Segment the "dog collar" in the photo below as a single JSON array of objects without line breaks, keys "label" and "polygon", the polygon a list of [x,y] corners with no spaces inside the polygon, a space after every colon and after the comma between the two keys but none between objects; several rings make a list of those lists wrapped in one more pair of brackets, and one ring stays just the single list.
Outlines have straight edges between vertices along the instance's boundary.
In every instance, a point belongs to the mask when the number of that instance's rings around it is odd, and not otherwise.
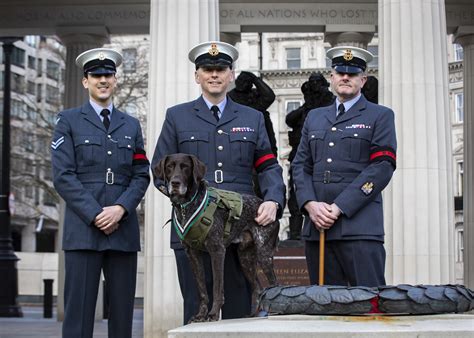
[{"label": "dog collar", "polygon": [[[172,220],[178,235],[182,241],[187,233],[200,217],[203,213],[208,205],[209,199],[209,194],[207,188],[205,194],[205,195],[200,205],[184,225],[179,222],[176,213],[176,208],[173,208],[173,218]],[[197,194],[197,191],[192,200],[186,203],[185,202],[186,206],[193,201]],[[183,209],[183,205],[179,205],[182,207]]]}]

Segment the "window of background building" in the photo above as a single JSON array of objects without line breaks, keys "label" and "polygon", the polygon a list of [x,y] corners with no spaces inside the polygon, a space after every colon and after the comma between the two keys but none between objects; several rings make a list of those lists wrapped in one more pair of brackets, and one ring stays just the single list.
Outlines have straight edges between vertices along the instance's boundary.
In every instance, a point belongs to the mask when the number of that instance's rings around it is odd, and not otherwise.
[{"label": "window of background building", "polygon": [[297,100],[291,100],[287,101],[286,102],[286,112],[287,114],[300,107],[301,105],[301,101]]},{"label": "window of background building", "polygon": [[11,116],[21,118],[24,114],[23,109],[24,111],[24,105],[21,101],[14,99],[12,99],[11,102]]},{"label": "window of background building", "polygon": [[12,73],[11,84],[11,90],[17,93],[23,94],[25,91],[25,77],[21,75],[14,73]]},{"label": "window of background building", "polygon": [[455,96],[455,123],[462,123],[463,121],[463,93],[456,93]]},{"label": "window of background building", "polygon": [[456,237],[455,241],[456,249],[456,262],[461,263],[463,262],[463,253],[464,249],[463,236],[463,229],[459,227],[456,227]]},{"label": "window of background building", "polygon": [[48,164],[44,164],[44,169],[43,176],[44,180],[52,181],[53,177],[52,176],[52,168],[49,162]]},{"label": "window of background building", "polygon": [[25,51],[15,46],[13,49],[11,57],[11,64],[20,67],[25,68]]},{"label": "window of background building", "polygon": [[368,51],[373,54],[374,57],[372,61],[368,63],[368,67],[370,68],[374,68],[378,67],[378,46],[368,46]]},{"label": "window of background building", "polygon": [[30,55],[29,57],[28,55],[28,68],[32,69],[36,69],[36,59],[35,57]]},{"label": "window of background building", "polygon": [[37,97],[37,102],[41,102],[42,98],[42,84],[37,84],[37,89],[36,93]]},{"label": "window of background building", "polygon": [[43,63],[41,58],[37,58],[37,75],[38,77],[42,76],[43,67]]},{"label": "window of background building", "polygon": [[463,49],[461,45],[459,44],[454,44],[454,60],[457,61],[462,61],[463,59]]},{"label": "window of background building", "polygon": [[0,90],[3,90],[4,80],[3,72],[4,71],[0,72]]},{"label": "window of background building", "polygon": [[58,104],[59,102],[59,88],[50,85],[46,85],[46,102],[53,104]]},{"label": "window of background building", "polygon": [[30,184],[26,184],[28,185],[25,185],[25,197],[29,199],[33,199],[34,195],[34,186]]},{"label": "window of background building", "polygon": [[28,35],[30,36],[25,36],[24,40],[29,46],[34,47],[38,47],[38,37],[33,35]]},{"label": "window of background building", "polygon": [[[34,143],[35,145],[34,139],[34,135],[30,133],[24,133],[23,135],[23,139],[24,149],[30,152],[33,152],[34,150]],[[33,168],[32,161],[30,160],[26,160],[26,168],[27,172],[33,174]]]},{"label": "window of background building", "polygon": [[286,48],[286,53],[287,69],[300,69],[301,67],[301,49],[299,48]]},{"label": "window of background building", "polygon": [[55,62],[51,60],[47,60],[46,71],[47,77],[55,80],[59,80],[60,76],[60,67],[59,63]]},{"label": "window of background building", "polygon": [[31,95],[35,95],[36,93],[36,84],[32,81],[27,81],[27,93]]},{"label": "window of background building", "polygon": [[45,190],[44,192],[43,190],[43,204],[47,206],[56,206],[56,203],[58,203],[58,201],[56,197],[50,192]]},{"label": "window of background building", "polygon": [[122,50],[123,56],[123,71],[126,73],[132,73],[136,71],[136,65],[137,51],[134,47],[129,49],[124,49]]},{"label": "window of background building", "polygon": [[[45,117],[47,120],[51,125],[55,125],[56,123],[57,114],[58,112],[50,110],[46,110],[45,113]],[[47,149],[51,148],[48,145]]]},{"label": "window of background building", "polygon": [[456,167],[457,175],[457,196],[462,196],[463,194],[463,161],[459,161],[458,163],[457,161],[457,169]]}]

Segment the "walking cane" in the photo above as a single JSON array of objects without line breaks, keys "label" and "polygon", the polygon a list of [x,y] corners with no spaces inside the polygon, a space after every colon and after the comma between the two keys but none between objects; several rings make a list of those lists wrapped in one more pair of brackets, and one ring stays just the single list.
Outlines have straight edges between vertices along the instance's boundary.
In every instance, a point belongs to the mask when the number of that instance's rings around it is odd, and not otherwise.
[{"label": "walking cane", "polygon": [[325,234],[324,229],[320,229],[319,251],[319,284],[320,286],[324,285],[324,263],[325,243]]}]

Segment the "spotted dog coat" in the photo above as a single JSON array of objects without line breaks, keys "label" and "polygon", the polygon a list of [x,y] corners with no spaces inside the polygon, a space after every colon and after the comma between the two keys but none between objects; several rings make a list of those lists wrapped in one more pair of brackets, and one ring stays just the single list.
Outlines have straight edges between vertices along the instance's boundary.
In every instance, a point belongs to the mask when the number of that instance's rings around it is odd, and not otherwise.
[{"label": "spotted dog coat", "polygon": [[[251,285],[254,299],[258,296],[260,289],[256,274],[257,262],[265,274],[270,285],[276,285],[276,279],[273,269],[273,256],[278,237],[279,223],[276,221],[266,226],[260,226],[254,220],[262,200],[255,196],[242,194],[242,202],[243,206],[240,218],[232,221],[229,235],[224,237],[225,225],[229,218],[229,212],[227,208],[218,207],[215,212],[213,222],[204,241],[204,248],[211,257],[213,277],[213,300],[212,309],[208,312],[208,298],[205,280],[201,247],[191,247],[186,240],[182,241],[191,264],[192,269],[197,282],[200,299],[199,311],[191,321],[214,321],[219,319],[220,310],[224,302],[224,260],[226,248],[231,243],[239,243],[238,254],[243,273]],[[179,153],[164,157],[153,169],[154,175],[164,181],[178,221],[183,224],[191,217],[202,202],[209,184],[203,179],[206,170],[205,165],[194,156]]]}]

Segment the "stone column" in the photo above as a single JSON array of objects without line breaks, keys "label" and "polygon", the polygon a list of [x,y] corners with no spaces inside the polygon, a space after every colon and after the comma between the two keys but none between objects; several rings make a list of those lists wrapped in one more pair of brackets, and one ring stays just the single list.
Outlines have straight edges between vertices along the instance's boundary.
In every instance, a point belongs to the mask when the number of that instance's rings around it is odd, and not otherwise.
[{"label": "stone column", "polygon": [[[156,142],[160,133],[167,107],[197,98],[199,94],[199,88],[194,81],[194,65],[188,61],[188,52],[192,46],[205,41],[218,38],[219,25],[218,8],[218,0],[177,0],[173,1],[158,0],[151,1],[150,38],[151,45],[149,79],[149,114],[147,118],[147,151],[149,159],[153,155]],[[182,299],[179,288],[174,255],[169,247],[170,225],[163,227],[171,215],[170,201],[151,185],[147,192],[146,199],[145,228],[145,278],[144,301],[144,335],[151,338],[166,337],[167,330],[182,325]]]},{"label": "stone column", "polygon": [[474,164],[474,148],[473,144],[474,140],[473,132],[474,128],[474,96],[472,95],[474,88],[474,26],[463,26],[458,28],[455,37],[455,42],[462,45],[464,53],[463,67],[464,113],[464,123],[463,128],[464,140],[463,144],[464,150],[464,174],[463,199],[464,229],[464,257],[463,261],[464,267],[464,285],[474,290],[474,172],[473,168]]},{"label": "stone column", "polygon": [[[368,26],[367,31],[363,32],[359,31],[361,27],[357,26],[345,25],[343,28],[347,29],[347,31],[341,31],[341,27],[333,28],[328,24],[325,31],[324,41],[330,43],[332,47],[347,45],[367,49],[368,44],[372,39],[374,35],[375,30],[375,26]],[[353,29],[356,31],[351,31]]]},{"label": "stone column", "polygon": [[448,97],[448,69],[446,39],[446,16],[444,0],[422,1],[379,0],[379,95],[381,104],[391,107],[395,113],[398,143],[397,158],[397,169],[389,186],[384,193],[385,222],[387,259],[386,273],[387,283],[434,284],[451,283],[454,279],[454,208],[452,174],[451,142]]},{"label": "stone column", "polygon": [[[89,27],[89,30],[82,27],[60,27],[58,31],[57,35],[66,48],[66,75],[65,84],[64,107],[69,108],[81,105],[88,99],[88,93],[82,85],[81,81],[83,76],[83,72],[75,63],[76,57],[85,50],[101,47],[110,40],[105,27]],[[58,286],[57,309],[57,320],[61,322],[64,318],[64,253],[61,248],[58,252]],[[59,210],[59,219],[58,238],[62,243],[63,226],[64,222],[65,204],[61,199]],[[96,319],[102,319],[102,311],[96,311]],[[98,297],[98,302],[102,303],[102,297]]]}]

